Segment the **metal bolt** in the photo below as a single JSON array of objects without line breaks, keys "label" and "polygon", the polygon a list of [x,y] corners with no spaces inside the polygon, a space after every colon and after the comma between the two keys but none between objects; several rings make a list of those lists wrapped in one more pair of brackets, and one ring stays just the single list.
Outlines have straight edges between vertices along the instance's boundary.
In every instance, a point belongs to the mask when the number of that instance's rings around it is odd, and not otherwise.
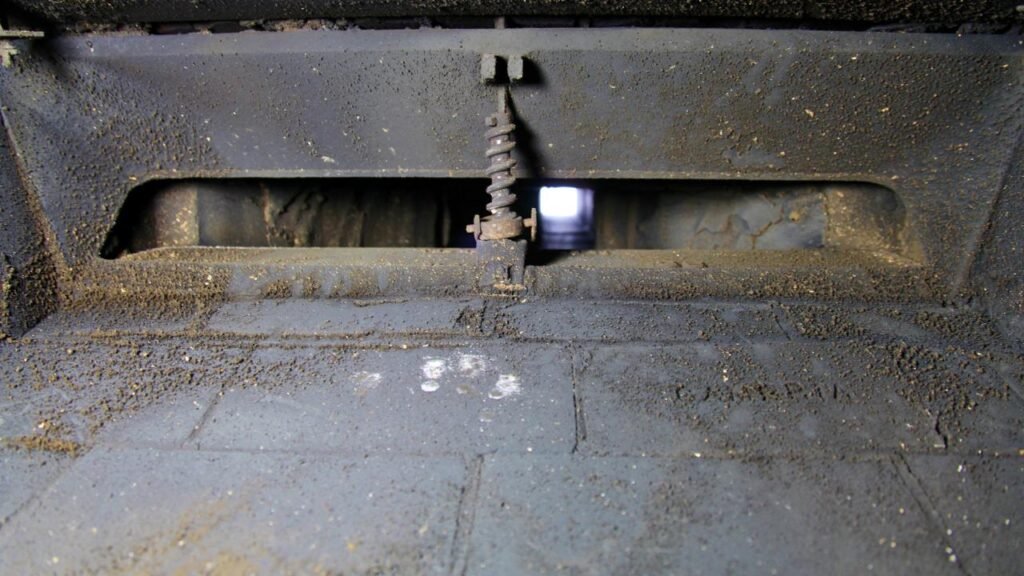
[{"label": "metal bolt", "polygon": [[530,234],[530,241],[536,241],[539,222],[536,208],[532,208],[530,217],[523,220],[523,226],[529,230]]},{"label": "metal bolt", "polygon": [[497,75],[498,57],[493,54],[483,54],[481,57],[481,68],[480,75],[482,83],[492,83],[496,81]]},{"label": "metal bolt", "polygon": [[482,230],[481,223],[481,219],[479,215],[474,215],[474,219],[472,224],[466,226],[466,231],[472,234],[475,240],[479,241],[481,236]]}]

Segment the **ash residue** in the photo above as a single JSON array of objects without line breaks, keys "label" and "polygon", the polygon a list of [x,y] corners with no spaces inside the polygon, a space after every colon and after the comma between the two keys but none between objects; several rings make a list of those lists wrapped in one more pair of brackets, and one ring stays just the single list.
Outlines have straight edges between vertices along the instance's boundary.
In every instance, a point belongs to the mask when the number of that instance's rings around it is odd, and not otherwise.
[{"label": "ash residue", "polygon": [[[776,337],[723,340],[667,345],[592,345],[593,358],[581,370],[584,403],[591,411],[622,403],[633,417],[610,429],[589,425],[593,442],[584,448],[600,455],[641,452],[669,456],[690,451],[721,455],[795,454],[808,450],[842,454],[888,451],[974,450],[1001,453],[1021,442],[1022,399],[1012,392],[1011,378],[1020,373],[1020,360],[997,338],[982,339],[985,346],[972,346],[990,325],[974,311],[893,306],[877,308],[787,304],[780,306],[782,323],[791,326],[792,340]],[[635,445],[634,435],[646,438]]]},{"label": "ash residue", "polygon": [[972,433],[968,413],[977,410],[980,404],[990,401],[1008,401],[1012,395],[1009,385],[997,375],[991,374],[987,362],[992,359],[990,353],[970,352],[952,347],[937,349],[903,343],[868,346],[865,349],[874,362],[871,366],[879,373],[898,382],[897,393],[911,405],[922,410],[934,419],[935,430],[947,444],[954,438]]},{"label": "ash residue", "polygon": [[83,445],[70,440],[60,438],[56,438],[49,435],[27,435],[3,439],[2,444],[7,447],[21,450],[34,451],[39,451],[63,454],[73,457],[80,455],[84,450]]},{"label": "ash residue", "polygon": [[8,438],[8,443],[24,448],[77,453],[92,443],[105,427],[147,407],[185,393],[201,389],[216,389],[231,378],[248,353],[241,349],[207,342],[201,345],[180,339],[149,339],[129,336],[115,337],[97,336],[97,342],[41,342],[25,340],[3,345],[3,396],[10,404],[23,406],[22,413],[27,419],[19,432]]}]

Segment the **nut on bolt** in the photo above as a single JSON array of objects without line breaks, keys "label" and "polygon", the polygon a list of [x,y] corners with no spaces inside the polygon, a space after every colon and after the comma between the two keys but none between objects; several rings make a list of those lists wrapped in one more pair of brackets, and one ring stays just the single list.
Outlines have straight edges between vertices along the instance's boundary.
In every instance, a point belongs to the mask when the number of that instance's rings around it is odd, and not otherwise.
[{"label": "nut on bolt", "polygon": [[490,221],[482,220],[480,215],[474,215],[473,223],[466,226],[466,231],[474,236],[475,241],[500,239],[518,236],[524,229],[529,230],[529,237],[530,241],[536,242],[539,221],[536,208],[532,208],[530,217],[525,219],[519,218],[501,221]]},{"label": "nut on bolt", "polygon": [[496,219],[490,218],[482,218],[478,215],[474,215],[474,222],[466,227],[467,232],[473,234],[476,240],[491,240],[512,239],[521,235],[525,227],[527,227],[527,222],[520,217]]}]

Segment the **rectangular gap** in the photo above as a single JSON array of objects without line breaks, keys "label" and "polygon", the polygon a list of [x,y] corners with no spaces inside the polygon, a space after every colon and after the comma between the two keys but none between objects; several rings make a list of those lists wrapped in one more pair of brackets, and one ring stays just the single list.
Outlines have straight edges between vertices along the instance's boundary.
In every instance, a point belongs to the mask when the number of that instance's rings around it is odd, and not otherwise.
[{"label": "rectangular gap", "polygon": [[[901,252],[905,243],[904,210],[896,194],[888,188],[868,183],[646,180],[618,179],[584,180],[521,179],[516,183],[517,212],[524,216],[537,207],[541,221],[535,250],[551,253],[576,250],[688,250],[709,251],[808,250],[833,247]],[[107,240],[102,255],[107,259],[163,247],[215,246],[230,247],[474,247],[473,237],[464,229],[476,214],[485,214],[487,179],[365,178],[295,179],[211,179],[149,182],[131,191]]]}]

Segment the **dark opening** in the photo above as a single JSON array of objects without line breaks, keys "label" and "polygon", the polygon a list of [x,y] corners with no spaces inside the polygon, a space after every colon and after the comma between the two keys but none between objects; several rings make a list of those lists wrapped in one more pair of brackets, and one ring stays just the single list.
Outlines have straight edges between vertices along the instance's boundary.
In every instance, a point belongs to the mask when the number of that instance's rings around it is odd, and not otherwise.
[{"label": "dark opening", "polygon": [[[885,187],[859,183],[642,180],[520,180],[516,186],[518,213],[524,216],[537,207],[541,226],[534,250],[550,252],[595,249],[751,250],[807,250],[830,246],[899,250],[903,243],[904,210],[895,194]],[[358,178],[354,179],[257,179],[168,181],[148,183],[131,192],[104,247],[103,257],[110,258],[161,247],[209,246],[252,247],[472,247],[475,241],[465,228],[475,214],[486,214],[486,179]]]},{"label": "dark opening", "polygon": [[207,246],[240,247],[473,247],[474,239],[464,228],[486,205],[486,180],[460,179],[252,179],[164,181],[147,183],[131,192],[104,247],[103,257],[110,258],[161,247]]}]

